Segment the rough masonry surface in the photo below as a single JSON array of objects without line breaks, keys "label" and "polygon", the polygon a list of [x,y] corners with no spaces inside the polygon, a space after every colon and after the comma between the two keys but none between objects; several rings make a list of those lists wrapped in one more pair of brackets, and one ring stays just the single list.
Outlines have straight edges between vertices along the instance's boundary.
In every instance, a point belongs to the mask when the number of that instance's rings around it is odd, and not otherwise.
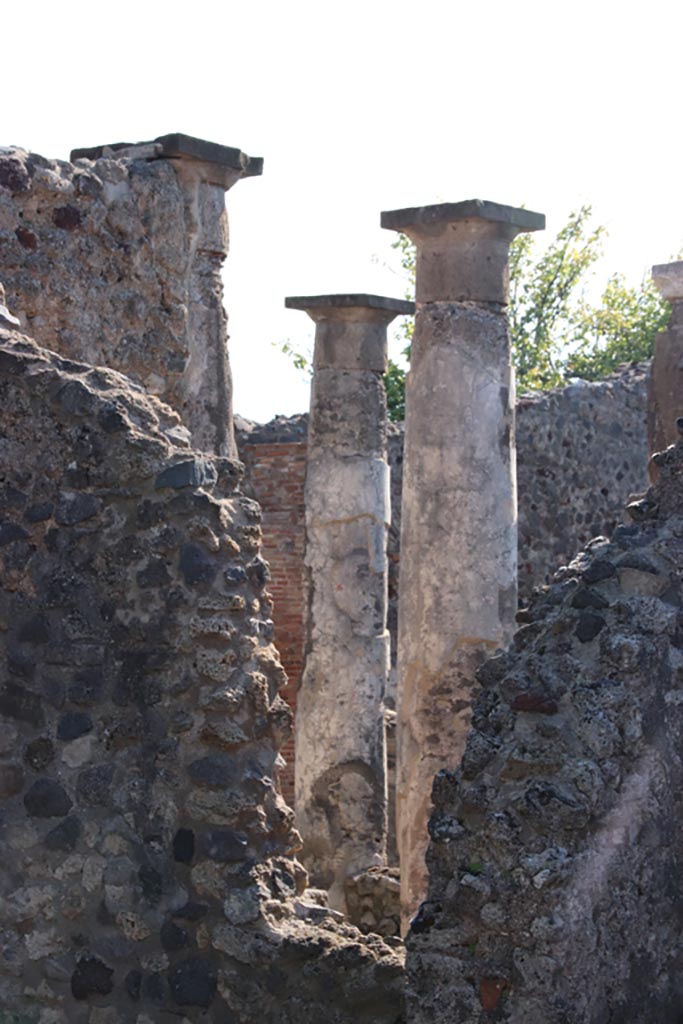
[{"label": "rough masonry surface", "polygon": [[43,1024],[151,1024],[171,1019],[216,1024],[379,1021],[394,1024],[403,1018],[400,956],[378,938],[365,939],[306,890],[306,874],[293,855],[301,842],[277,787],[278,751],[290,728],[290,712],[277,693],[285,678],[274,646],[257,504],[235,491],[242,467],[231,459],[206,456],[190,448],[177,415],[118,373],[65,359],[8,329],[0,328],[0,558],[3,570],[0,591],[0,777],[2,849],[0,872],[0,1006],[17,1020]]},{"label": "rough masonry surface", "polygon": [[223,185],[204,180],[206,166],[194,160],[157,158],[147,150],[122,151],[94,159],[80,158],[74,163],[47,159],[17,148],[0,149],[0,245],[2,252],[2,275],[9,307],[40,345],[69,357],[120,370],[176,409],[191,432],[195,447],[224,455],[234,455],[230,372],[227,354],[227,321],[223,309],[221,268],[229,249]]}]

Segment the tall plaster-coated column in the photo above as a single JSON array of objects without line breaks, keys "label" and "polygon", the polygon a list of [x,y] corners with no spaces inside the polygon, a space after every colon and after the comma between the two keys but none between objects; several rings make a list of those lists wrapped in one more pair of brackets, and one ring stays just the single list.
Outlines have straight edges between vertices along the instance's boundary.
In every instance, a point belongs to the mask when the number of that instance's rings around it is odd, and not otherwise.
[{"label": "tall plaster-coated column", "polygon": [[[653,279],[663,298],[672,303],[672,314],[666,330],[658,334],[655,340],[648,395],[648,439],[650,452],[659,452],[680,439],[676,424],[677,418],[683,414],[683,260],[672,263],[654,266],[652,270]],[[650,476],[654,478],[658,475],[657,467],[650,462]]]},{"label": "tall plaster-coated column", "polygon": [[175,132],[144,143],[114,145],[74,150],[70,159],[95,159],[109,155],[137,160],[168,160],[173,163],[184,193],[185,218],[189,244],[185,259],[188,354],[179,386],[181,408],[177,409],[190,431],[194,447],[214,454],[236,457],[232,403],[232,382],[228,352],[227,318],[223,305],[222,265],[228,255],[229,239],[225,194],[240,178],[261,175],[263,159],[249,157],[239,150]]},{"label": "tall plaster-coated column", "polygon": [[390,517],[389,472],[386,455],[386,401],[382,377],[387,365],[387,325],[395,316],[415,311],[412,303],[383,297],[347,294],[286,299],[287,307],[306,311],[316,324],[306,480],[306,568],[308,579],[308,610],[305,663],[297,704],[296,757],[295,761],[297,825],[304,839],[303,858],[314,885],[329,890],[331,907],[345,909],[345,878],[384,861],[386,848],[386,766],[383,701],[389,662],[389,638],[386,626],[387,604],[387,533]]},{"label": "tall plaster-coated column", "polygon": [[508,245],[519,232],[544,228],[543,215],[488,202],[471,201],[382,213],[382,226],[407,234],[417,247],[416,278],[417,311],[407,391],[402,510],[398,661],[397,833],[401,872],[401,902],[404,928],[427,893],[426,849],[433,777],[441,768],[459,765],[470,720],[475,670],[483,660],[509,641],[514,627],[517,587],[517,525],[514,434],[514,385],[506,318]]}]

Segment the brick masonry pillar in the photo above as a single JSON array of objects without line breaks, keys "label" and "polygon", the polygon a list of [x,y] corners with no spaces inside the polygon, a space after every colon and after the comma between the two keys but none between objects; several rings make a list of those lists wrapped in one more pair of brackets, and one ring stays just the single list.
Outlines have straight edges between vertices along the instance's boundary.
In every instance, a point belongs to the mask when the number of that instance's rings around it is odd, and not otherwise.
[{"label": "brick masonry pillar", "polygon": [[387,324],[398,314],[413,312],[413,303],[367,295],[336,295],[286,299],[287,307],[305,310],[316,323],[306,486],[306,570],[308,577],[308,607],[304,671],[298,698],[296,741],[296,821],[304,839],[303,858],[314,885],[329,889],[331,906],[345,910],[345,879],[368,867],[383,863],[386,855],[386,761],[383,700],[389,663],[389,638],[387,628],[387,531],[390,518],[389,472],[386,454],[386,400],[382,378],[387,364]]},{"label": "brick masonry pillar", "polygon": [[438,769],[459,764],[469,723],[475,670],[482,660],[511,639],[517,602],[517,520],[514,449],[514,384],[506,317],[509,242],[520,232],[543,228],[544,217],[527,211],[476,200],[383,213],[382,226],[406,233],[417,246],[416,283],[417,312],[407,392],[401,541],[401,590],[399,610],[397,777],[397,820],[404,928],[427,892],[427,870],[425,862],[432,783]]},{"label": "brick masonry pillar", "polygon": [[[274,640],[289,681],[279,694],[288,702],[296,721],[297,696],[301,678],[304,643],[304,575],[303,568],[305,529],[304,490],[307,446],[305,441],[284,443],[245,443],[239,449],[246,468],[245,488],[260,504],[262,512],[263,557],[269,564],[271,576],[268,586],[273,602]],[[290,806],[294,806],[294,776],[295,754],[294,733],[283,742],[280,752],[285,762],[278,772],[282,795]]]}]

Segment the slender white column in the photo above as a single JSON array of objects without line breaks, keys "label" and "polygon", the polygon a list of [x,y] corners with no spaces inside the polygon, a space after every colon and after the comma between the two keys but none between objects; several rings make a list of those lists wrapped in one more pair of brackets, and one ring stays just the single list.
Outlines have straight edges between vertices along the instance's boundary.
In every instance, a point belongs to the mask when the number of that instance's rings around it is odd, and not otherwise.
[{"label": "slender white column", "polygon": [[417,313],[407,390],[402,509],[398,665],[397,823],[404,928],[427,892],[426,852],[433,777],[440,768],[457,765],[463,752],[478,664],[511,639],[516,609],[517,577],[517,530],[514,433],[514,382],[505,314],[509,244],[518,232],[543,228],[545,218],[531,212],[477,200],[383,213],[382,226],[406,233],[417,245],[416,284]]},{"label": "slender white column", "polygon": [[389,639],[386,626],[387,586],[386,536],[390,517],[389,472],[386,455],[386,401],[382,377],[387,365],[387,324],[397,315],[414,311],[413,303],[367,295],[336,295],[286,299],[287,307],[305,310],[316,323],[315,347],[307,462],[306,497],[306,569],[308,576],[309,606],[305,663],[297,704],[296,757],[296,823],[304,838],[303,858],[314,885],[329,889],[331,906],[345,910],[345,878],[384,860],[386,848],[386,764],[383,701],[389,662]]}]

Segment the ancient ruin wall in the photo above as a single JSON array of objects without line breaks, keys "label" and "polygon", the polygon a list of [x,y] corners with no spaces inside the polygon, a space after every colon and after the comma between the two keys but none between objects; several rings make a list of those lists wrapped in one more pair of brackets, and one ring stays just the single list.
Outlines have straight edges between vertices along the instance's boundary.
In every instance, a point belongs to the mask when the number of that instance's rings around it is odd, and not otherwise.
[{"label": "ancient ruin wall", "polygon": [[199,455],[184,443],[177,416],[116,373],[65,360],[15,333],[0,328],[0,529],[1,585],[0,781],[3,859],[0,868],[0,1008],[37,1024],[155,1024],[169,1018],[225,1024],[368,1021],[394,1024],[401,1019],[401,963],[388,945],[363,937],[305,896],[306,876],[292,855],[300,841],[275,784],[279,748],[290,728],[290,713],[277,693],[285,677],[274,648],[257,505],[235,491],[237,463]]},{"label": "ancient ruin wall", "polygon": [[649,364],[629,365],[605,381],[590,383],[582,382],[532,396],[525,395],[518,397],[516,422],[519,532],[519,588],[521,604],[530,597],[533,587],[547,583],[555,570],[569,561],[580,548],[597,535],[611,536],[616,525],[623,520],[623,507],[629,495],[644,490],[648,483],[647,396]]},{"label": "ancient ruin wall", "polygon": [[0,150],[0,261],[9,307],[40,345],[64,355],[120,370],[177,410],[199,449],[229,454],[232,433],[229,368],[226,357],[221,268],[229,247],[223,190],[188,182],[184,160],[113,157],[70,162],[50,160],[17,148]]},{"label": "ancient ruin wall", "polygon": [[683,999],[681,939],[682,914],[683,772],[683,444],[657,456],[661,482],[630,510],[635,523],[618,527],[612,542],[596,539],[537,597],[509,652],[485,664],[479,675],[483,690],[474,707],[473,727],[460,768],[440,770],[434,782],[429,854],[430,890],[408,939],[409,1019],[415,1024],[481,1024],[494,1020],[526,1024],[599,1024],[616,1020],[631,1024],[680,1024]]}]

